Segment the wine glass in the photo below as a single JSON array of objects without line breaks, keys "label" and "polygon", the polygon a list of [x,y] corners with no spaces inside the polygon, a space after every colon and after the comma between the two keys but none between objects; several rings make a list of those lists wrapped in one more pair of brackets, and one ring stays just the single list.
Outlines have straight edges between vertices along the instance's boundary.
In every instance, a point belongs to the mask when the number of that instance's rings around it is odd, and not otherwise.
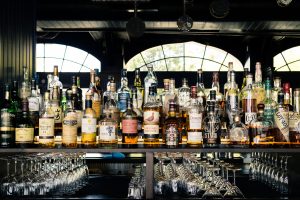
[{"label": "wine glass", "polygon": [[241,168],[233,166],[234,167],[231,167],[227,168],[233,172],[233,183],[231,187],[230,186],[226,192],[225,192],[224,196],[225,200],[227,198],[243,198],[243,199],[245,198],[243,194],[239,188],[237,187],[236,182],[236,171],[240,171],[241,169]]}]

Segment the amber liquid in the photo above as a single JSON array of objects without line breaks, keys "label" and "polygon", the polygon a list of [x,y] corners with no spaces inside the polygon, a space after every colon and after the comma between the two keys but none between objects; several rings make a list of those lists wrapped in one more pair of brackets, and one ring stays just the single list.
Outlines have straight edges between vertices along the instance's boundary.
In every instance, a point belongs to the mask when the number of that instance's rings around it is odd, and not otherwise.
[{"label": "amber liquid", "polygon": [[290,130],[290,145],[293,147],[300,147],[300,133],[298,131],[294,130]]},{"label": "amber liquid", "polygon": [[[159,133],[157,134],[145,134],[144,132],[144,144],[147,144],[145,145],[150,144],[150,145],[153,144],[159,144],[159,135],[160,137]],[[159,107],[155,108],[155,107],[151,108],[148,108],[144,109],[144,112],[149,111],[153,111],[158,112],[160,111]],[[158,120],[158,124],[152,124],[154,125],[158,125],[159,128],[159,123],[160,123]],[[146,125],[145,123],[144,126]]]},{"label": "amber liquid", "polygon": [[276,126],[273,130],[274,140],[275,140],[274,145],[274,147],[288,147],[290,146],[290,142],[287,142],[281,132],[279,128],[277,127]]},{"label": "amber liquid", "polygon": [[[243,124],[244,122],[244,125],[246,121],[245,118],[246,117],[245,114],[247,112],[255,113],[257,112],[256,105],[256,99],[242,99],[242,112],[243,110],[241,120]],[[248,119],[248,122],[252,120],[250,119]]]}]

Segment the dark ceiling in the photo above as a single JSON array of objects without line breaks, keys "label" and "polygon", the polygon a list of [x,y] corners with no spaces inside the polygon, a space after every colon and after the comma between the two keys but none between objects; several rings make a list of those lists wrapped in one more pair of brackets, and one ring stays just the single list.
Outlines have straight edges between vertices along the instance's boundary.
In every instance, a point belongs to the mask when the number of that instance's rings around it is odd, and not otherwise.
[{"label": "dark ceiling", "polygon": [[[143,20],[146,26],[145,33],[150,34],[178,34],[217,35],[243,35],[241,36],[258,35],[285,36],[296,37],[300,36],[300,1],[293,0],[288,6],[284,7],[279,6],[275,0],[228,0],[229,11],[227,16],[220,18],[213,17],[209,10],[212,1],[198,0],[138,0],[136,2],[138,12],[137,16]],[[103,32],[117,32],[122,37],[127,37],[126,24],[129,19],[134,16],[134,0],[45,0],[38,1],[37,10],[37,32],[65,32],[76,31],[89,32],[95,41],[101,38]],[[192,29],[188,32],[179,31],[177,25],[177,19],[183,15],[183,1],[186,6],[186,14],[192,18],[194,23]],[[215,0],[218,4],[216,9],[220,9],[220,4],[224,0]]]}]

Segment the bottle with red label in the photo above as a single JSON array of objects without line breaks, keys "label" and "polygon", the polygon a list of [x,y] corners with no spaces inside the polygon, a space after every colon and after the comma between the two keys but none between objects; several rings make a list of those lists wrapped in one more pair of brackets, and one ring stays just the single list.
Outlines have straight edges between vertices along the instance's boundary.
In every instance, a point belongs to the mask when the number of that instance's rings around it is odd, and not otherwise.
[{"label": "bottle with red label", "polygon": [[127,102],[127,108],[125,113],[123,114],[121,123],[122,127],[122,143],[127,144],[137,144],[138,138],[138,119],[136,114],[133,110],[132,107],[131,100],[128,99]]}]

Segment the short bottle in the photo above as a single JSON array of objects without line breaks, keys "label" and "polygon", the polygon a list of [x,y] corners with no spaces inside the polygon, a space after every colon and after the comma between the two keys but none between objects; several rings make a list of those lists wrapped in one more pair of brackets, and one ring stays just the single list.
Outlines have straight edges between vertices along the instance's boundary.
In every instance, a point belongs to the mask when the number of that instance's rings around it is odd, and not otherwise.
[{"label": "short bottle", "polygon": [[165,144],[167,148],[176,148],[179,144],[179,139],[180,135],[179,128],[179,122],[177,118],[176,117],[176,104],[175,102],[171,100],[169,103],[169,110],[167,119],[165,121],[163,128],[163,132],[165,136]]},{"label": "short bottle", "polygon": [[234,115],[233,123],[229,131],[230,144],[235,147],[241,147],[241,148],[250,146],[249,145],[249,137],[248,130],[246,126],[246,125],[241,122],[241,118],[238,112],[236,115]]},{"label": "short bottle", "polygon": [[133,111],[131,101],[129,98],[127,101],[127,108],[125,112],[122,117],[121,123],[122,129],[122,143],[125,144],[133,145],[137,144],[138,140],[138,121],[136,113]]},{"label": "short bottle", "polygon": [[101,146],[105,146],[111,144],[117,144],[118,142],[118,123],[110,116],[112,116],[110,112],[108,111],[104,112],[105,116],[102,120],[99,121],[98,126],[99,124],[98,135],[98,139],[99,143]]},{"label": "short bottle", "polygon": [[17,147],[25,148],[26,147],[30,147],[33,145],[34,137],[34,125],[29,116],[28,100],[27,99],[23,99],[22,102],[22,114],[16,123],[15,134],[15,142]]},{"label": "short bottle", "polygon": [[190,87],[188,85],[188,80],[185,78],[183,78],[182,81],[182,85],[178,90],[178,96],[179,108],[179,112],[187,112],[190,102],[190,92],[191,94]]}]

